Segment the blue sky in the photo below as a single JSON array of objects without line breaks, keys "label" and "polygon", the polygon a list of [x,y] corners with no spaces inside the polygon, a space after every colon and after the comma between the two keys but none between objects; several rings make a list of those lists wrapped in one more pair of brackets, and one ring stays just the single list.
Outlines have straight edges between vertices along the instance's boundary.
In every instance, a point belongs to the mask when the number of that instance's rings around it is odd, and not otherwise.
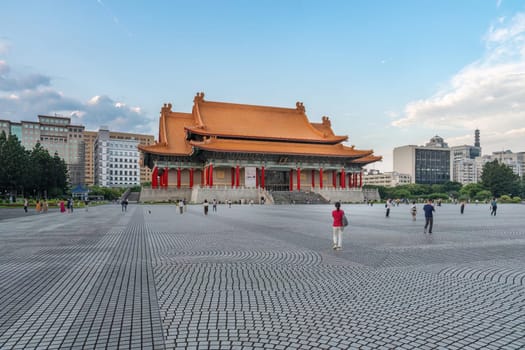
[{"label": "blue sky", "polygon": [[451,145],[472,144],[475,127],[480,129],[483,153],[506,149],[525,152],[525,2],[514,0],[426,0],[269,1],[169,1],[63,0],[50,1],[2,0],[0,7],[0,119],[35,120],[38,114],[64,114],[93,131],[106,124],[113,130],[158,134],[158,114],[163,103],[171,102],[177,111],[190,112],[195,93],[202,90],[208,100],[294,108],[296,101],[303,101],[310,121],[320,121],[323,115],[330,116],[335,133],[349,135],[349,143],[361,149],[374,149],[385,161],[370,166],[386,171],[392,170],[392,148],[408,144],[423,144],[434,135],[439,134]]}]

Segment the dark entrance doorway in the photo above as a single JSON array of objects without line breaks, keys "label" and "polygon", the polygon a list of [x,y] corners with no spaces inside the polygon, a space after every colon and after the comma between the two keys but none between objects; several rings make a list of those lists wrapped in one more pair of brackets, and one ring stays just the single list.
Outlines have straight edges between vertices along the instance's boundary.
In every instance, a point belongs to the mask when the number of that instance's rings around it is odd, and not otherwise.
[{"label": "dark entrance doorway", "polygon": [[290,187],[289,179],[289,175],[290,177],[289,171],[273,170],[265,170],[265,189],[272,191],[289,191],[289,185]]}]

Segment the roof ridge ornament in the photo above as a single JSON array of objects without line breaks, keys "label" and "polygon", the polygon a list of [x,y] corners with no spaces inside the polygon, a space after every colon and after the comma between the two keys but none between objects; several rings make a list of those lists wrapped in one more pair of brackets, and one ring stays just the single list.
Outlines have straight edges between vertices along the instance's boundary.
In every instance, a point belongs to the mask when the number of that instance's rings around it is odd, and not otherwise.
[{"label": "roof ridge ornament", "polygon": [[326,127],[331,127],[331,122],[329,117],[327,116],[323,116],[322,119],[322,125]]},{"label": "roof ridge ornament", "polygon": [[296,110],[300,112],[305,113],[305,108],[303,103],[299,101],[297,102],[296,103]]},{"label": "roof ridge ornament", "polygon": [[164,113],[173,111],[171,110],[172,108],[172,104],[170,103],[164,103],[162,109],[161,107],[161,112]]},{"label": "roof ridge ornament", "polygon": [[204,96],[205,96],[204,92],[197,92],[195,97],[194,100],[195,103],[202,102],[204,101]]}]

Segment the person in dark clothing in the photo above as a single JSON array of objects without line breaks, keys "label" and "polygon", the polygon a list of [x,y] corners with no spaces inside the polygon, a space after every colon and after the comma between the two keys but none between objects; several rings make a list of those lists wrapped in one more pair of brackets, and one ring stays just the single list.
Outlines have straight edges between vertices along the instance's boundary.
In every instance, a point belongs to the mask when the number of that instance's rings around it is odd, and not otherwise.
[{"label": "person in dark clothing", "polygon": [[463,214],[464,214],[465,202],[466,201],[462,201],[460,207],[460,213]]},{"label": "person in dark clothing", "polygon": [[433,223],[433,213],[435,210],[433,203],[431,199],[428,199],[427,204],[425,204],[423,208],[425,215],[425,220],[424,233],[427,233],[427,227],[428,229],[428,233],[430,234],[432,233]]},{"label": "person in dark clothing", "polygon": [[497,208],[497,201],[495,197],[494,197],[491,202],[491,216],[496,216]]}]

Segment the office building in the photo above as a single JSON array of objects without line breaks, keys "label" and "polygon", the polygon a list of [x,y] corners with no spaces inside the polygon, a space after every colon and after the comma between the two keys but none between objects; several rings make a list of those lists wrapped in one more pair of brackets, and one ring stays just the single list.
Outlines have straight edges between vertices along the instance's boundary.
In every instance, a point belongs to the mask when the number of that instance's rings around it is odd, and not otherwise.
[{"label": "office building", "polygon": [[[106,127],[101,127],[97,133],[93,143],[92,155],[93,171],[93,180],[96,185],[107,187],[127,187],[137,185],[148,180],[151,175],[142,165],[141,155],[138,150],[138,145],[142,143],[148,145],[154,143],[154,137],[150,135],[144,135],[114,132],[109,131]],[[89,132],[89,139],[93,140],[93,134]]]},{"label": "office building", "polygon": [[402,174],[397,172],[386,172],[382,173],[373,169],[368,172],[363,174],[363,181],[364,185],[370,185],[390,187],[394,187],[400,185],[409,184],[411,183],[411,179],[410,175],[406,174]]},{"label": "office building", "polygon": [[[106,136],[113,141],[126,140],[135,141],[142,145],[149,145],[154,144],[155,140],[153,135],[130,133],[109,131],[104,126],[98,131],[84,131],[84,139],[86,144],[85,161],[85,175],[86,173],[85,183],[89,185],[97,184],[95,180],[95,143],[101,130],[106,138]],[[151,181],[151,170],[143,164],[142,156],[139,152],[139,164],[140,178],[139,183],[143,183]],[[108,131],[110,133],[106,135]]]},{"label": "office building", "polygon": [[38,115],[38,122],[28,121],[14,122],[3,120],[0,121],[0,132],[5,131],[7,135],[16,135],[23,147],[29,150],[33,149],[37,142],[53,156],[56,153],[64,160],[67,166],[70,182],[73,186],[81,184],[84,184],[84,153],[85,147],[83,137],[84,126],[71,124],[71,118],[59,116],[54,116]]},{"label": "office building", "polygon": [[450,181],[450,149],[447,143],[440,137],[436,135],[424,146],[408,145],[395,148],[393,153],[394,165],[394,171],[403,174],[408,174],[411,178],[411,183],[424,184],[441,184]]},{"label": "office building", "polygon": [[481,156],[480,135],[479,130],[475,130],[474,146],[470,145],[464,145],[451,147],[450,152],[451,158],[450,162],[451,166],[451,180],[462,184],[475,183],[479,181],[477,161],[476,163],[475,159]]}]

